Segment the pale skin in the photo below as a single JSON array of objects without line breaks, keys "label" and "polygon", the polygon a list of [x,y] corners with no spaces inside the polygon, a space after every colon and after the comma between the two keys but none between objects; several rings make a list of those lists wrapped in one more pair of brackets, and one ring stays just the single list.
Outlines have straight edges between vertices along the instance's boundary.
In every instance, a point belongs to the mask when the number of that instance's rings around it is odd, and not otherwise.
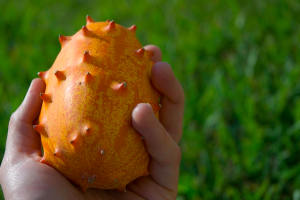
[{"label": "pale skin", "polygon": [[135,128],[144,138],[148,152],[152,156],[149,167],[150,175],[139,178],[127,185],[126,192],[121,192],[114,190],[89,189],[84,193],[77,187],[71,184],[67,179],[54,169],[46,165],[39,162],[42,158],[41,143],[40,135],[33,128],[34,121],[38,118],[42,103],[39,94],[45,91],[45,83],[39,78],[33,80],[30,86],[24,101],[11,117],[9,124],[5,155],[0,168],[0,182],[4,193],[5,199],[21,199],[25,200],[48,199],[69,199],[74,200],[78,199],[109,200],[141,200],[145,199],[150,200],[167,200],[176,199],[177,193],[180,159],[181,161],[181,153],[178,143],[182,135],[182,125],[184,106],[184,92],[179,82],[173,74],[171,66],[167,63],[161,61],[161,52],[159,48],[153,45],[149,45],[144,48],[155,52],[152,61],[156,62],[152,69],[152,85],[162,93],[161,103],[162,107],[160,111],[160,122],[156,119],[150,106],[143,103],[138,105],[132,112],[132,123]]}]

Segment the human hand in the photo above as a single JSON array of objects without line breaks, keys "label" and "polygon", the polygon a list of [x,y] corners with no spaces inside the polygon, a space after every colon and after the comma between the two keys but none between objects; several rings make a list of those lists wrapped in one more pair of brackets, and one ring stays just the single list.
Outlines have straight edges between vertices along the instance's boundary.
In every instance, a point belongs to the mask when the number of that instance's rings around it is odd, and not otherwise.
[{"label": "human hand", "polygon": [[152,45],[144,47],[148,50],[155,51],[155,56],[151,59],[157,63],[153,66],[152,73],[152,83],[162,94],[161,102],[162,106],[160,113],[160,122],[156,120],[151,107],[146,104],[139,104],[134,110],[132,114],[132,122],[137,131],[142,134],[145,140],[147,149],[151,156],[150,166],[149,167],[150,175],[145,177],[141,177],[127,185],[127,193],[122,193],[116,190],[110,190],[88,189],[84,194],[79,188],[74,186],[63,176],[59,172],[45,164],[38,162],[42,159],[41,142],[40,136],[33,128],[33,122],[38,118],[42,102],[38,95],[45,90],[45,83],[40,79],[34,79],[22,104],[12,116],[9,125],[5,155],[0,168],[0,182],[6,199],[96,199],[128,199],[132,200],[137,199],[175,199],[177,194],[179,167],[181,156],[180,149],[177,144],[181,138],[182,132],[182,125],[184,97],[183,91],[180,84],[175,77],[169,64],[161,62],[161,54],[159,49]]}]

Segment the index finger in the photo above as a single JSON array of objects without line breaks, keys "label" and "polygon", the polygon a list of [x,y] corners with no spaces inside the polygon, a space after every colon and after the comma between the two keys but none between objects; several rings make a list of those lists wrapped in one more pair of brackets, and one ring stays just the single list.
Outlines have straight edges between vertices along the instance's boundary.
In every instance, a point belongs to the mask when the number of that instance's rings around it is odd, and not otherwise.
[{"label": "index finger", "polygon": [[160,48],[154,45],[150,44],[151,45],[146,45],[144,48],[149,51],[153,51],[154,53],[154,54],[151,59],[151,61],[155,62],[154,63],[158,62],[162,60],[162,54]]}]

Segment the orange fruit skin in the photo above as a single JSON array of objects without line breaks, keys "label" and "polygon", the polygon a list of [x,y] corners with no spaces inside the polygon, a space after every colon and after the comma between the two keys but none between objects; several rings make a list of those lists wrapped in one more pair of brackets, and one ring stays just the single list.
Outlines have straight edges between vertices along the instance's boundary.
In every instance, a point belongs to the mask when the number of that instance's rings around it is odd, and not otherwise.
[{"label": "orange fruit skin", "polygon": [[81,187],[84,191],[88,188],[111,189],[125,190],[127,184],[141,176],[149,175],[148,167],[150,157],[146,149],[143,138],[133,127],[131,123],[131,114],[136,105],[140,103],[150,103],[158,119],[160,93],[151,85],[151,70],[153,63],[150,59],[154,53],[143,49],[135,34],[136,27],[126,28],[113,22],[94,22],[89,18],[86,25],[74,35],[69,37],[59,36],[62,48],[53,65],[48,71],[38,73],[46,83],[45,93],[41,95],[43,102],[38,125],[33,127],[40,133],[44,152],[41,162],[54,168],[76,185]]}]

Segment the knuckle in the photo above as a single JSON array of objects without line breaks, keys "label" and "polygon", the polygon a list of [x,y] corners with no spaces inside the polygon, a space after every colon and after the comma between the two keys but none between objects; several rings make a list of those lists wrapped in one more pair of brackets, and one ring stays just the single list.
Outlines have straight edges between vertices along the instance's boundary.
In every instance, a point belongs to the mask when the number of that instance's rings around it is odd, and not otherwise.
[{"label": "knuckle", "polygon": [[11,116],[9,122],[9,127],[10,127],[16,123],[17,119],[17,115],[16,110]]},{"label": "knuckle", "polygon": [[183,88],[181,84],[180,83],[179,81],[179,93],[178,91],[179,97],[179,102],[184,103],[185,99],[185,93]]},{"label": "knuckle", "polygon": [[174,149],[174,162],[175,160],[176,164],[179,164],[181,161],[182,154],[181,149],[177,144]]},{"label": "knuckle", "polygon": [[174,95],[173,98],[173,103],[178,104],[179,104],[183,105],[185,101],[185,94],[182,86],[180,82],[178,82],[180,81],[176,79],[176,84],[174,85],[176,85],[174,89],[175,89],[173,95]]}]

